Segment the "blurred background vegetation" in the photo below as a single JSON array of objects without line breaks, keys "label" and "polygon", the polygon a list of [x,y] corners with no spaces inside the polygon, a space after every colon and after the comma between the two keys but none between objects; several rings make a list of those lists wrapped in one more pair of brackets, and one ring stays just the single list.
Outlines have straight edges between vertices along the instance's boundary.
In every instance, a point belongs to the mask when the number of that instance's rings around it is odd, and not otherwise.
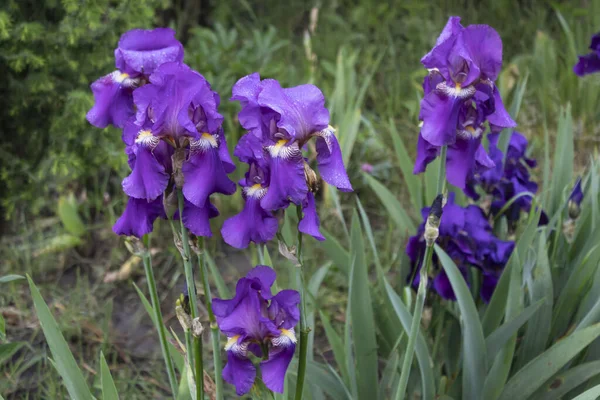
[{"label": "blurred background vegetation", "polygon": [[[504,67],[499,83],[506,104],[521,97],[517,92],[526,85],[518,117],[519,128],[532,142],[534,155],[544,154],[546,136],[552,141],[559,108],[570,102],[574,118],[576,154],[582,167],[600,138],[600,80],[597,75],[580,80],[571,72],[578,54],[585,53],[592,33],[600,31],[600,1],[450,0],[437,2],[420,0],[334,0],[330,1],[102,0],[5,0],[0,7],[0,229],[0,273],[30,273],[37,282],[88,373],[95,376],[97,366],[85,363],[103,350],[118,372],[113,372],[124,398],[147,398],[165,389],[150,322],[131,284],[132,278],[141,288],[145,284],[121,241],[110,229],[125,203],[120,184],[128,169],[118,129],[99,130],[86,123],[85,114],[94,102],[89,83],[114,69],[113,52],[120,35],[130,28],[173,27],[186,49],[185,62],[203,74],[221,95],[229,146],[232,150],[242,133],[236,119],[239,105],[227,102],[236,79],[252,72],[278,79],[284,87],[312,81],[324,90],[339,135],[352,182],[373,222],[384,265],[400,264],[405,242],[398,239],[398,228],[386,215],[360,168],[366,162],[373,166],[372,174],[403,202],[408,196],[401,174],[401,161],[395,157],[393,135],[399,134],[412,151],[416,142],[421,83],[425,72],[418,60],[429,50],[450,15],[461,15],[463,24],[490,24],[500,33],[504,44]],[[48,363],[42,337],[24,284],[13,282],[0,287],[0,308],[6,320],[8,337],[23,344],[10,353],[0,354],[0,393],[9,398],[63,398],[64,392]],[[156,234],[157,269],[167,309],[181,290],[181,272],[166,229]],[[352,195],[338,195],[325,190],[320,201],[323,226],[337,237],[344,236],[338,222],[345,211],[356,206]],[[210,241],[211,252],[221,269],[250,265],[245,255],[227,248],[217,237],[222,217],[214,222],[215,239]],[[344,319],[344,311],[336,307],[336,279],[332,279],[322,301],[332,320]],[[241,208],[240,194],[216,199],[222,216],[230,216]],[[325,259],[313,242],[312,264],[319,267]],[[228,283],[236,280],[240,273],[223,274]]]}]

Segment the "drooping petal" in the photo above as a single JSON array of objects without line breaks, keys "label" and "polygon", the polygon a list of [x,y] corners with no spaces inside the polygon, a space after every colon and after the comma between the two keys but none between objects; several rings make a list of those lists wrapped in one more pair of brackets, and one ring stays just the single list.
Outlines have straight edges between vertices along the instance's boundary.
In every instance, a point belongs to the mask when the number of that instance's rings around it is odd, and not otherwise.
[{"label": "drooping petal", "polygon": [[124,191],[128,196],[139,199],[146,199],[148,202],[157,198],[163,193],[167,186],[170,176],[166,173],[165,168],[154,156],[151,147],[140,144],[135,146],[135,161],[133,169],[130,175],[123,180],[122,185]]},{"label": "drooping petal", "polygon": [[497,285],[499,278],[496,274],[490,273],[484,273],[483,275],[481,287],[480,294],[483,300],[488,304],[490,300]]},{"label": "drooping petal", "polygon": [[487,117],[490,124],[494,125],[501,128],[510,128],[518,126],[515,121],[514,121],[505,108],[499,92],[495,85],[493,89],[494,109],[495,111]]},{"label": "drooping petal", "polygon": [[280,349],[275,349],[270,351],[268,360],[260,362],[260,364],[262,379],[268,389],[278,393],[283,393],[284,389],[286,373],[295,351],[295,344],[291,344]]},{"label": "drooping petal", "polygon": [[[209,202],[205,203],[205,207],[198,207],[185,199],[184,203],[183,216],[182,220],[185,227],[192,233],[197,236],[208,237],[212,237],[212,233],[210,227],[210,219],[218,216],[219,212],[215,206]],[[178,212],[175,212],[174,219],[179,218]]]},{"label": "drooping petal", "polygon": [[198,207],[204,207],[212,193],[228,194],[233,194],[236,189],[235,183],[229,179],[226,172],[218,150],[218,137],[204,133],[199,140],[192,142],[191,146],[189,159],[182,165],[182,171],[184,176],[183,193],[186,199]]},{"label": "drooping petal", "polygon": [[117,71],[97,79],[91,86],[95,101],[94,105],[87,113],[86,118],[91,124],[99,128],[104,128],[110,124],[120,128],[124,126],[127,120],[134,114],[132,90],[134,88],[123,85],[115,80],[116,77],[118,81],[121,72]]},{"label": "drooping petal", "polygon": [[278,226],[278,221],[270,212],[266,211],[261,207],[259,198],[251,197],[247,197],[244,207],[242,212],[226,220],[222,226],[221,233],[225,242],[233,247],[241,249],[247,248],[250,242],[259,243],[266,243],[274,238],[277,232]]},{"label": "drooping petal", "polygon": [[478,140],[457,140],[455,144],[449,147],[447,152],[446,175],[448,182],[457,187],[462,189],[466,187],[466,181],[474,166],[475,154],[479,146]]},{"label": "drooping petal", "polygon": [[159,217],[166,218],[161,198],[148,202],[144,199],[138,199],[130,197],[123,213],[113,227],[113,231],[118,235],[135,236],[139,238],[151,232],[153,228],[153,222]]},{"label": "drooping petal", "polygon": [[325,129],[317,135],[316,147],[317,153],[317,163],[321,177],[329,184],[344,192],[348,192],[353,190],[346,171],[340,147],[333,129]]},{"label": "drooping petal", "polygon": [[279,114],[279,118],[277,121],[277,127],[284,130],[290,137],[303,143],[311,133],[320,131],[326,128],[329,123],[329,113],[325,106],[325,99],[323,93],[316,86],[309,84],[283,89],[277,80],[266,79],[262,83],[262,89],[258,96],[258,104],[262,107],[268,108]]},{"label": "drooping petal", "polygon": [[303,158],[297,143],[290,144],[282,140],[277,144],[266,148],[270,154],[270,181],[268,191],[261,201],[261,206],[266,210],[274,210],[287,207],[290,201],[296,204],[302,204],[307,195],[308,189],[304,173]]},{"label": "drooping petal", "polygon": [[227,174],[232,173],[236,168],[236,167],[229,153],[229,152],[223,128],[218,129],[219,146],[218,150],[220,159],[223,164],[224,169]]},{"label": "drooping petal", "polygon": [[457,300],[448,277],[444,271],[440,271],[434,279],[432,285],[438,294],[443,298],[447,300]]},{"label": "drooping petal", "polygon": [[413,173],[416,174],[421,173],[425,171],[428,164],[432,162],[437,156],[439,152],[439,148],[430,144],[425,140],[421,134],[419,134],[417,146],[417,153]]},{"label": "drooping petal", "polygon": [[161,64],[174,61],[183,62],[184,50],[182,44],[175,39],[175,31],[169,28],[157,28],[152,30],[134,29],[129,31],[122,35],[119,41],[118,47],[114,52],[117,68],[129,74],[140,74],[151,75]]},{"label": "drooping petal", "polygon": [[250,391],[254,383],[256,375],[256,370],[251,361],[247,358],[239,356],[228,350],[227,355],[227,363],[222,372],[222,376],[225,381],[235,386],[237,395],[242,396]]},{"label": "drooping petal", "polygon": [[465,101],[465,97],[458,97],[441,93],[438,89],[426,95],[421,102],[421,109],[419,117],[423,122],[421,134],[426,141],[435,146],[441,146],[451,144],[456,140],[456,134],[459,112],[461,107]]},{"label": "drooping petal", "polygon": [[319,230],[320,223],[319,218],[316,207],[314,195],[310,192],[308,192],[306,200],[303,203],[303,218],[299,222],[298,226],[298,230],[301,232],[312,236],[316,239],[321,241],[325,240]]}]

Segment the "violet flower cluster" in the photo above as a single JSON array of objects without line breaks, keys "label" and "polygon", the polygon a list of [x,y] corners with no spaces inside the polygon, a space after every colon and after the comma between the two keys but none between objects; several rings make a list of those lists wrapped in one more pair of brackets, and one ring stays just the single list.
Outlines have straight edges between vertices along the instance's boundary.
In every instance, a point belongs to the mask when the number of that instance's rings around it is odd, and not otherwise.
[{"label": "violet flower cluster", "polygon": [[314,194],[317,189],[318,178],[301,152],[311,139],[315,137],[316,162],[320,176],[326,182],[342,191],[352,191],[334,129],[329,124],[329,113],[325,105],[324,95],[316,86],[308,84],[283,89],[277,80],[269,79],[261,80],[258,72],[239,79],[233,88],[232,100],[241,102],[242,108],[238,116],[241,125],[247,131],[236,147],[234,153],[241,161],[248,164],[248,170],[239,183],[246,203],[241,213],[225,221],[222,230],[223,239],[233,247],[246,248],[250,242],[264,243],[274,238],[278,229],[278,222],[273,213],[294,204],[302,207],[303,216],[298,225],[299,231],[312,236],[319,240],[325,240],[319,230],[319,218],[317,213]]},{"label": "violet flower cluster", "polygon": [[[528,140],[520,133],[514,130],[510,137],[506,157],[498,147],[499,133],[492,133],[488,135],[489,143],[489,154],[496,167],[478,174],[473,174],[468,181],[465,193],[476,201],[481,197],[475,188],[479,187],[491,197],[490,215],[496,216],[508,202],[513,201],[503,213],[509,223],[514,224],[520,219],[521,212],[530,212],[532,201],[532,195],[538,191],[538,184],[531,179],[530,169],[537,167],[537,163],[535,159],[527,157]],[[540,224],[545,224],[549,221],[543,210],[540,219]]]},{"label": "violet flower cluster", "polygon": [[268,389],[279,393],[283,392],[286,371],[294,355],[297,340],[293,329],[299,321],[300,313],[298,306],[300,302],[300,294],[294,290],[283,290],[274,295],[270,290],[276,279],[276,273],[269,266],[257,266],[237,282],[235,297],[231,299],[213,299],[212,307],[220,329],[228,338],[225,349],[227,353],[227,363],[222,373],[224,380],[235,386],[237,395],[241,396],[249,392],[256,378],[257,370],[250,358],[252,354],[261,360],[259,364],[262,380]]},{"label": "violet flower cluster", "polygon": [[428,69],[429,73],[423,82],[424,96],[419,117],[422,122],[422,127],[419,136],[414,174],[424,172],[427,166],[440,154],[442,146],[447,146],[446,177],[449,183],[461,189],[465,188],[467,179],[471,174],[481,172],[494,167],[494,163],[481,144],[482,135],[486,128],[486,122],[495,130],[517,126],[505,109],[495,82],[502,66],[502,43],[497,31],[486,25],[472,25],[465,27],[461,26],[459,17],[450,17],[432,50],[421,59],[421,63]]},{"label": "violet flower cluster", "polygon": [[177,204],[176,189],[183,190],[184,202],[182,219],[184,226],[197,236],[211,236],[209,219],[218,215],[218,210],[209,202],[212,193],[233,194],[236,186],[226,175],[236,169],[229,155],[222,127],[223,117],[218,111],[220,98],[203,76],[183,63],[183,46],[175,38],[175,32],[167,27],[151,30],[133,29],[122,36],[115,51],[116,71],[97,80],[91,85],[96,104],[87,114],[88,122],[102,128],[110,124],[123,129],[122,137],[131,172],[122,182],[123,190],[129,197],[126,209],[112,229],[118,234],[140,237],[152,231],[153,221],[159,217],[167,218],[164,205]]},{"label": "violet flower cluster", "polygon": [[591,41],[589,48],[591,52],[585,55],[579,57],[578,63],[573,67],[573,71],[579,76],[582,76],[593,73],[600,72],[600,32],[592,36]]},{"label": "violet flower cluster", "polygon": [[[443,214],[439,228],[439,236],[436,242],[453,259],[466,281],[470,285],[469,267],[481,271],[482,279],[480,294],[483,300],[488,302],[494,291],[499,278],[514,248],[514,242],[501,240],[493,235],[492,228],[483,212],[478,206],[472,205],[462,207],[454,203],[452,194],[443,209]],[[412,279],[413,286],[417,287],[420,280],[420,270],[423,265],[426,245],[423,235],[425,228],[425,221],[419,227],[416,235],[409,238],[406,248],[406,253],[411,261],[411,272],[408,279]],[[452,300],[456,298],[449,280],[434,253],[431,272],[434,276],[430,284],[442,298]],[[422,208],[422,218],[426,221],[430,208]]]}]

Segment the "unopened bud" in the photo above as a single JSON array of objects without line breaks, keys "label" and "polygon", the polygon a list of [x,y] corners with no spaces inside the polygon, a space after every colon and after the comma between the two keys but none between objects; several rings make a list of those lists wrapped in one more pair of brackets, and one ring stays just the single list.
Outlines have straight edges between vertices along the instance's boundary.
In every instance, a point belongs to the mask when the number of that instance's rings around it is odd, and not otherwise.
[{"label": "unopened bud", "polygon": [[202,249],[199,245],[198,242],[199,238],[197,237],[191,237],[189,242],[190,246],[190,249],[197,255],[201,255],[203,254],[203,250]]},{"label": "unopened bud", "polygon": [[308,187],[311,192],[315,193],[318,191],[319,187],[319,183],[318,178],[316,174],[313,169],[309,166],[307,162],[304,162],[304,173],[306,182]]},{"label": "unopened bud", "polygon": [[426,245],[429,247],[433,246],[433,245],[439,236],[439,229],[428,224],[427,222],[425,229],[424,235],[423,236],[426,242]]},{"label": "unopened bud", "polygon": [[571,219],[577,219],[579,216],[581,211],[580,207],[575,201],[569,200],[568,205],[568,214]]},{"label": "unopened bud", "polygon": [[197,316],[192,322],[192,335],[197,338],[201,336],[204,330],[199,318]]},{"label": "unopened bud", "polygon": [[425,225],[424,238],[428,247],[432,247],[435,242],[439,236],[439,229],[441,218],[443,211],[444,202],[445,198],[441,193],[434,199]]}]

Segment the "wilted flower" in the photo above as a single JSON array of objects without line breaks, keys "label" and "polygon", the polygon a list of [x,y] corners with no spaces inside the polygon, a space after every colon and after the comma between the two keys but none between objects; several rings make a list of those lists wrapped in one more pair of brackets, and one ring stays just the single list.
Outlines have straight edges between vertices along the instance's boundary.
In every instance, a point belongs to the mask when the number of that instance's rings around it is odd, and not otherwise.
[{"label": "wilted flower", "polygon": [[[481,288],[481,297],[488,302],[495,288],[497,280],[501,273],[514,247],[514,242],[500,240],[493,235],[491,226],[480,208],[474,205],[464,208],[455,204],[451,195],[444,207],[436,243],[453,259],[468,284],[468,268],[473,267],[482,271],[483,280]],[[426,245],[423,235],[425,228],[425,221],[419,227],[417,234],[409,239],[406,248],[406,252],[411,261],[412,269],[409,279],[413,278],[412,284],[417,287],[421,278],[419,272],[422,266]],[[439,263],[438,257],[434,253],[431,273],[434,274],[432,286],[442,298],[452,300],[456,299],[448,277]],[[426,221],[429,214],[429,207],[422,209],[423,220]]]},{"label": "wilted flower", "polygon": [[575,219],[579,216],[580,212],[580,206],[584,196],[581,186],[581,178],[579,177],[576,182],[570,195],[568,203],[568,211],[570,219]]},{"label": "wilted flower", "polygon": [[[490,211],[491,215],[497,215],[504,206],[516,196],[504,214],[509,222],[515,222],[519,220],[522,211],[529,212],[532,202],[532,196],[527,193],[536,194],[539,185],[531,180],[530,169],[536,167],[537,163],[535,159],[527,157],[528,140],[520,133],[514,130],[510,136],[506,158],[498,147],[499,133],[488,134],[489,144],[489,152],[491,159],[495,162],[495,167],[484,172],[471,174],[465,193],[477,201],[480,197],[475,188],[480,187],[486,193],[492,196]],[[547,224],[547,215],[542,212],[540,223]]]},{"label": "wilted flower", "polygon": [[438,156],[442,146],[448,145],[446,176],[451,184],[464,189],[469,173],[482,171],[493,167],[493,163],[481,145],[481,137],[485,129],[486,120],[494,129],[517,126],[505,109],[498,90],[494,83],[500,71],[502,63],[502,42],[496,31],[485,25],[472,25],[465,28],[461,25],[459,17],[451,17],[432,50],[422,58],[421,63],[430,71],[423,84],[424,92],[419,119],[423,122],[420,134],[414,173],[423,172],[428,164]]},{"label": "wilted flower", "polygon": [[261,81],[257,72],[240,79],[233,88],[232,100],[240,101],[243,107],[238,116],[241,124],[248,132],[240,141],[233,153],[250,166],[246,177],[239,182],[242,187],[246,205],[241,213],[225,222],[222,232],[225,241],[231,245],[240,248],[247,247],[250,241],[262,243],[273,238],[277,230],[277,223],[271,212],[286,208],[292,203],[303,207],[304,216],[299,223],[299,230],[321,240],[325,240],[319,231],[319,224],[314,195],[318,186],[318,177],[302,154],[302,149],[312,137],[316,138],[317,164],[320,176],[328,183],[343,191],[352,190],[344,165],[339,144],[329,123],[329,113],[325,106],[325,97],[315,85],[302,85],[292,88],[282,88],[276,80],[266,79]]},{"label": "wilted flower", "polygon": [[582,76],[600,71],[600,32],[592,36],[591,43],[588,49],[592,50],[590,53],[579,57],[578,63],[574,66],[573,70],[578,76]]},{"label": "wilted flower", "polygon": [[103,128],[110,124],[121,128],[134,112],[132,93],[134,89],[144,84],[148,77],[157,67],[166,62],[183,60],[183,47],[180,42],[175,39],[175,32],[168,28],[158,28],[153,30],[133,29],[122,35],[115,53],[116,65],[118,70],[98,79],[91,86],[95,99],[95,105],[87,114],[88,121],[96,127]]},{"label": "wilted flower", "polygon": [[284,290],[272,296],[271,288],[276,278],[275,272],[268,266],[257,266],[237,282],[235,298],[229,299],[213,299],[212,307],[220,329],[229,338],[225,347],[228,361],[222,373],[224,380],[236,386],[236,393],[240,396],[250,391],[256,377],[256,370],[250,358],[251,354],[262,359],[260,366],[262,380],[270,390],[281,393],[283,392],[286,371],[293,357],[297,340],[293,329],[299,321],[300,313],[298,306],[301,297],[296,290]]}]

